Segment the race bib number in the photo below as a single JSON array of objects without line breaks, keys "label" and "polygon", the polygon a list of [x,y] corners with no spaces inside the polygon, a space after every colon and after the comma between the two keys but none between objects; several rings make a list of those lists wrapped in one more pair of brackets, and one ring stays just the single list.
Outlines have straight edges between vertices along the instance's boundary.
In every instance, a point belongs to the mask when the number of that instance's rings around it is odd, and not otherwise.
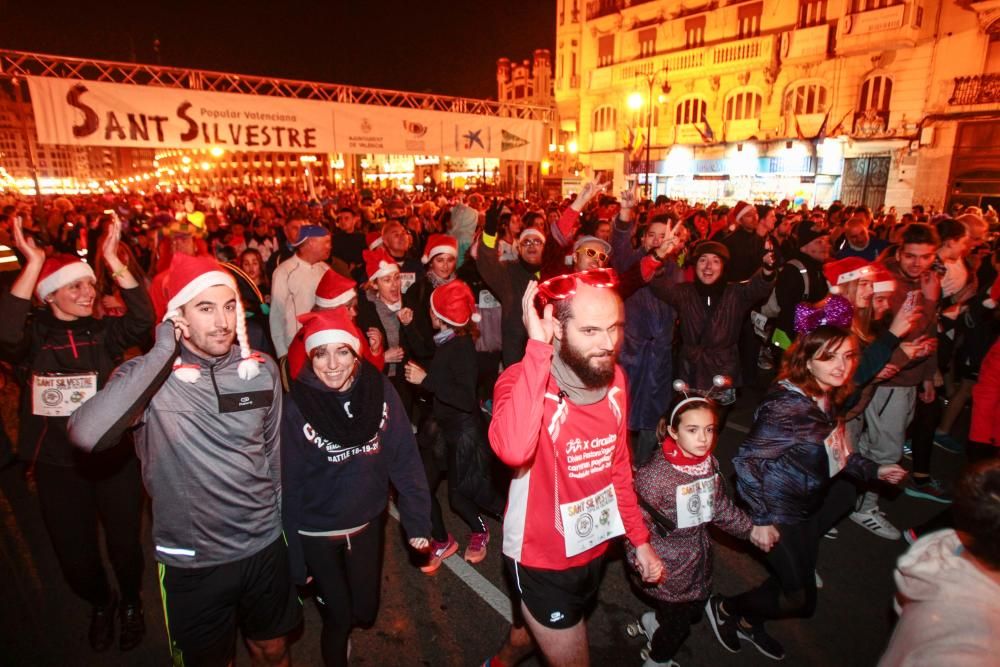
[{"label": "race bib number", "polygon": [[478,306],[480,310],[492,308],[498,308],[501,306],[500,302],[496,299],[490,291],[484,289],[479,292]]},{"label": "race bib number", "polygon": [[757,311],[750,311],[750,318],[756,334],[761,337],[766,339],[766,334],[768,319],[765,315]]},{"label": "race bib number", "polygon": [[686,484],[678,486],[676,490],[677,524],[678,529],[694,527],[712,521],[713,517],[716,476],[706,479],[702,479]]},{"label": "race bib number", "polygon": [[97,393],[97,373],[93,372],[80,374],[55,374],[45,375],[33,374],[32,379],[32,411],[34,415],[50,417],[68,417],[81,405]]},{"label": "race bib number", "polygon": [[400,272],[401,291],[404,293],[415,283],[416,278],[416,274],[413,272]]},{"label": "race bib number", "polygon": [[612,538],[623,535],[625,531],[617,505],[617,498],[613,485],[609,485],[597,493],[580,500],[560,505],[566,556],[572,557],[590,549]]},{"label": "race bib number", "polygon": [[828,458],[829,470],[829,474],[831,478],[843,470],[852,451],[844,426],[841,422],[824,441]]}]

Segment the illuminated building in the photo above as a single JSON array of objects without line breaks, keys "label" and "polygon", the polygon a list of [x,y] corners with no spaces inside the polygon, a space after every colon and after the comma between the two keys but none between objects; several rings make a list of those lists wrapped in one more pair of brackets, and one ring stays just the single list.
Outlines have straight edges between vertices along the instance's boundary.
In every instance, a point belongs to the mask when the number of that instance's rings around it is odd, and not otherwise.
[{"label": "illuminated building", "polygon": [[[827,204],[835,199],[908,210],[912,202],[941,206],[954,196],[970,204],[1000,184],[1000,94],[1000,54],[994,20],[1000,13],[992,1],[953,3],[940,0],[591,0],[557,0],[555,93],[562,130],[578,142],[581,163],[623,185],[627,177],[649,182],[652,193],[703,201],[774,201],[787,198]],[[969,157],[961,151],[978,154],[976,169],[965,169]]]}]

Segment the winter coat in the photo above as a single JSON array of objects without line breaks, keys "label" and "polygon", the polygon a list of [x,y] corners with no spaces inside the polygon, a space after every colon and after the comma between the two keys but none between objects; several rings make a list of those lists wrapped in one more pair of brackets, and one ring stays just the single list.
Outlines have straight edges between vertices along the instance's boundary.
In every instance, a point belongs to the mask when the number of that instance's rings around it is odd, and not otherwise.
[{"label": "winter coat", "polygon": [[679,320],[682,341],[679,376],[694,388],[705,389],[712,387],[712,377],[718,374],[730,376],[738,383],[740,364],[738,346],[741,328],[752,306],[769,294],[772,284],[759,270],[748,282],[727,284],[718,303],[709,305],[698,292],[694,283],[673,284],[667,275],[657,275],[650,283],[653,294],[676,309]]},{"label": "winter coat", "polygon": [[898,561],[895,576],[898,591],[896,605],[900,618],[878,667],[984,667],[996,665],[1000,649],[1000,585],[962,555],[964,549],[954,530],[948,529],[922,536]]},{"label": "winter coat", "polygon": [[482,278],[500,302],[502,307],[502,355],[504,366],[509,367],[523,358],[528,336],[522,320],[522,298],[530,281],[537,280],[538,276],[522,261],[507,263],[500,262],[496,247],[496,237],[484,232],[478,243],[476,258],[477,267]]},{"label": "winter coat", "polygon": [[[831,478],[827,448],[824,443],[837,426],[837,421],[829,415],[811,398],[791,382],[781,381],[771,389],[756,409],[752,428],[733,459],[739,493],[748,506],[754,525],[798,524],[819,509]],[[877,476],[878,464],[853,451],[841,473],[863,480],[874,480]]]},{"label": "winter coat", "polygon": [[1000,339],[992,345],[981,366],[978,381],[972,390],[972,418],[969,434],[969,440],[975,442],[994,445],[1000,448]]}]

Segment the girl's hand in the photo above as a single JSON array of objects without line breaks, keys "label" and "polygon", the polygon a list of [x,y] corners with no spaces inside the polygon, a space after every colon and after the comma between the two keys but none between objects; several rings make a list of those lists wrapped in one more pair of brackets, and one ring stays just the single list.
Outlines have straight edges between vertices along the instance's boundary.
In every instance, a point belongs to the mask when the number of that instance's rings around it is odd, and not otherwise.
[{"label": "girl's hand", "polygon": [[107,230],[102,245],[102,255],[110,270],[114,273],[124,265],[118,256],[118,249],[122,227],[120,219],[116,215],[112,217],[112,221]]},{"label": "girl's hand", "polygon": [[409,325],[413,320],[413,312],[411,308],[402,308],[398,313],[398,318],[401,323],[405,326]]},{"label": "girl's hand", "polygon": [[27,263],[40,265],[44,263],[46,256],[44,249],[37,246],[33,237],[26,237],[23,231],[23,223],[15,218],[13,226],[15,246],[25,258]]},{"label": "girl's hand", "polygon": [[427,552],[430,548],[430,542],[428,538],[422,537],[416,538],[410,538],[408,541],[409,545],[414,549],[421,552]]},{"label": "girl's hand", "polygon": [[764,552],[769,552],[780,539],[780,534],[777,528],[771,524],[767,526],[754,526],[751,531],[750,539],[752,543]]},{"label": "girl's hand", "polygon": [[652,584],[658,583],[663,577],[665,573],[662,561],[653,549],[649,542],[639,545],[636,549],[636,558],[638,571],[644,582]]},{"label": "girl's hand", "polygon": [[404,372],[405,379],[412,384],[420,385],[427,376],[427,372],[413,361],[410,361],[405,365]]},{"label": "girl's hand", "polygon": [[375,327],[369,327],[366,333],[368,339],[370,351],[375,356],[382,354],[382,349],[383,339],[381,331]]},{"label": "girl's hand", "polygon": [[384,358],[385,362],[390,363],[397,363],[402,361],[405,355],[403,348],[396,346],[385,351]]},{"label": "girl's hand", "polygon": [[907,471],[897,464],[882,465],[878,469],[878,479],[894,484],[900,483],[907,476]]}]

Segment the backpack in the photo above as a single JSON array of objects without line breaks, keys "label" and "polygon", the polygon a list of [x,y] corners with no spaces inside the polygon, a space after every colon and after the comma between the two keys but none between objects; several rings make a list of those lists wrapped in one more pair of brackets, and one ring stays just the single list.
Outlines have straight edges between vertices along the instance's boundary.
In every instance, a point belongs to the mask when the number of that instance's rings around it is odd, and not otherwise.
[{"label": "backpack", "polygon": [[[769,319],[776,318],[782,310],[778,304],[775,287],[772,291],[767,301],[761,309],[760,313]],[[787,263],[796,267],[802,276],[804,285],[803,290],[802,300],[806,301],[810,290],[810,281],[807,269],[801,261],[797,259],[792,259]]]}]

